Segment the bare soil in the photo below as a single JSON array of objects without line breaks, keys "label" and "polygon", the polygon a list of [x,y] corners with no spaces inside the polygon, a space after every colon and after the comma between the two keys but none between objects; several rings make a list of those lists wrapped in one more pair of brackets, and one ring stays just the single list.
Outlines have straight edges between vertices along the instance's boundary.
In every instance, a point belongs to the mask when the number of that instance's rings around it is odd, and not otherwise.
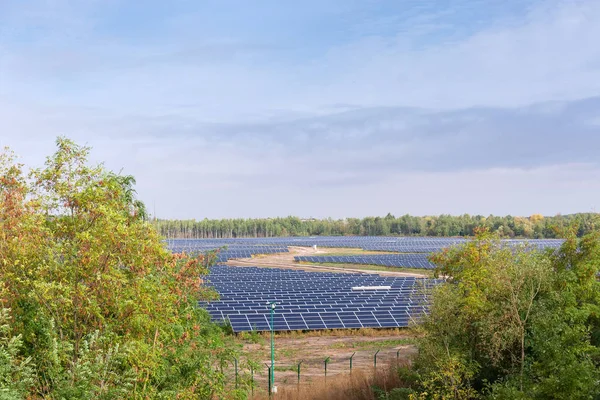
[{"label": "bare soil", "polygon": [[428,277],[428,275],[420,273],[404,271],[376,270],[361,268],[360,265],[345,267],[297,263],[294,259],[295,256],[305,256],[325,254],[373,254],[378,252],[361,252],[357,249],[335,248],[318,249],[316,250],[310,247],[299,247],[289,246],[289,253],[283,253],[264,255],[258,255],[252,258],[234,259],[230,259],[226,264],[232,266],[255,266],[277,268],[299,269],[309,271],[355,273],[363,273],[376,274],[384,276],[415,277]]},{"label": "bare soil", "polygon": [[[275,340],[275,385],[282,387],[298,385],[297,365],[302,360],[300,383],[308,383],[325,378],[325,359],[329,358],[327,366],[327,377],[332,378],[338,375],[350,374],[350,358],[354,353],[352,374],[359,371],[370,373],[375,369],[374,359],[375,353],[379,350],[377,357],[377,368],[385,368],[398,362],[407,363],[416,352],[416,348],[411,342],[412,336],[408,333],[404,334],[369,336],[314,336],[282,338],[278,336]],[[255,373],[255,386],[262,387],[268,385],[268,372],[267,367],[270,363],[270,342],[266,335],[260,343],[246,343],[243,347],[244,353],[261,364],[261,368]]]}]

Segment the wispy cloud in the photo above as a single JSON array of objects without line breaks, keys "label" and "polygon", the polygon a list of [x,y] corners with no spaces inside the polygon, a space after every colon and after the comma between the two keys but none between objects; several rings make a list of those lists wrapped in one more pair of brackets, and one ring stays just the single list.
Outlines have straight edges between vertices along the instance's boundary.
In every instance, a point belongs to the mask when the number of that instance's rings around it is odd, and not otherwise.
[{"label": "wispy cloud", "polygon": [[[0,3],[0,144],[14,146],[28,161],[40,163],[56,135],[64,134],[95,147],[94,158],[138,176],[139,192],[145,200],[158,203],[163,215],[185,217],[286,214],[335,216],[393,212],[433,213],[440,212],[567,212],[589,210],[589,201],[600,193],[593,182],[600,170],[595,150],[600,144],[600,48],[594,39],[600,36],[600,3],[593,1],[513,1],[497,2],[465,0],[446,2],[343,1],[252,5],[242,2],[174,2],[171,8],[153,1],[142,7],[118,0],[81,2],[38,0],[33,6],[14,1]],[[553,187],[571,190],[572,197],[552,192]]]}]

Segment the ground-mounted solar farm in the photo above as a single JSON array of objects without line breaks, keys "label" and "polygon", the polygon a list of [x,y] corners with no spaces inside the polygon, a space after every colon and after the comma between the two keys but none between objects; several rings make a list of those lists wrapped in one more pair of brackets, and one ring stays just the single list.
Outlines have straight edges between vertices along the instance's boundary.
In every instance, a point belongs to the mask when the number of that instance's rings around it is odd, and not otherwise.
[{"label": "ground-mounted solar farm", "polygon": [[[427,258],[433,252],[464,243],[469,239],[458,238],[364,237],[283,237],[279,238],[227,239],[182,239],[168,241],[171,251],[192,253],[218,250],[216,265],[211,267],[209,275],[204,277],[205,281],[219,293],[220,300],[200,303],[209,312],[213,320],[230,324],[234,332],[271,330],[270,303],[277,303],[272,325],[273,331],[297,331],[335,329],[390,328],[406,327],[426,311],[426,290],[438,282],[426,276],[382,276],[371,271],[348,273],[303,270],[292,267],[317,264],[328,265],[363,265],[389,267],[401,271],[405,268],[431,270],[436,266]],[[503,240],[504,245],[513,246],[526,244],[535,248],[557,248],[562,240]],[[275,264],[272,268],[254,266],[261,263],[258,255],[285,255],[290,265]],[[300,255],[291,254],[290,249],[305,249]],[[344,249],[354,249],[351,254],[343,255]],[[327,254],[335,249],[339,254]]]},{"label": "ground-mounted solar farm", "polygon": [[[247,258],[260,254],[287,253],[290,246],[300,247],[335,248],[353,248],[377,252],[409,253],[426,254],[464,243],[471,239],[457,238],[389,237],[371,237],[367,236],[345,237],[338,237],[319,236],[315,237],[295,237],[212,239],[172,239],[168,241],[169,248],[175,252],[202,252],[220,249],[217,262],[224,262],[230,259]],[[506,239],[501,242],[510,246],[525,244],[539,248],[558,248],[563,240],[555,239]],[[406,257],[400,261],[411,262],[418,264],[414,266],[399,264],[389,265],[400,267],[430,268],[432,265],[420,266],[426,257]],[[349,262],[336,260],[296,260],[298,261],[321,262]],[[358,259],[349,261],[358,264],[371,264],[367,260]]]},{"label": "ground-mounted solar farm", "polygon": [[405,327],[425,311],[424,295],[426,287],[433,284],[434,280],[403,277],[382,277],[375,274],[352,274],[311,272],[270,268],[214,266],[206,281],[220,293],[219,301],[202,304],[216,321],[229,321],[234,332],[251,331],[270,331],[270,302],[276,302],[276,311],[273,321],[273,327],[275,331],[359,328],[380,328]]}]

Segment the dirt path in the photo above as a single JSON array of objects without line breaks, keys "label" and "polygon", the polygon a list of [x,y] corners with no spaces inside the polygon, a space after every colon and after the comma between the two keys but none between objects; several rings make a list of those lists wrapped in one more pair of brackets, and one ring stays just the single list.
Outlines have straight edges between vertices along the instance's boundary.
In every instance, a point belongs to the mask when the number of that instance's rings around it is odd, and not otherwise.
[{"label": "dirt path", "polygon": [[252,258],[236,259],[229,260],[226,264],[232,266],[254,266],[280,268],[298,269],[316,272],[331,272],[360,273],[375,274],[383,276],[416,277],[427,277],[427,275],[412,272],[392,271],[374,270],[362,269],[357,264],[356,268],[346,268],[323,265],[312,265],[300,264],[294,260],[294,256],[306,256],[324,254],[347,254],[349,251],[356,252],[356,249],[333,248],[319,249],[315,250],[309,247],[299,247],[289,246],[289,253],[282,253],[266,255],[258,255]]}]

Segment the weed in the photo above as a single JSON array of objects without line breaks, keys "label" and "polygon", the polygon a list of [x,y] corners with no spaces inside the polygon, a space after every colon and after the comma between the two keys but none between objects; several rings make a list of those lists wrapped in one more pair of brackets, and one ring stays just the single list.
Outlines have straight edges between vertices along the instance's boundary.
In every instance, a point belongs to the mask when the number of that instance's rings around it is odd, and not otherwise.
[{"label": "weed", "polygon": [[[368,373],[359,370],[351,375],[340,375],[324,379],[314,379],[307,385],[301,385],[295,388],[289,387],[281,387],[276,398],[280,400],[305,400],[309,399],[316,400],[322,399],[335,400],[375,400],[389,398],[401,399],[404,394],[414,393],[412,390],[413,382],[407,381],[400,371],[406,367],[402,365],[394,365],[389,367],[380,369],[373,373]],[[255,400],[267,399],[265,393],[254,397]],[[393,393],[394,397],[390,397]]]},{"label": "weed", "polygon": [[297,365],[285,366],[277,366],[277,364],[274,368],[276,372],[297,371]]}]

